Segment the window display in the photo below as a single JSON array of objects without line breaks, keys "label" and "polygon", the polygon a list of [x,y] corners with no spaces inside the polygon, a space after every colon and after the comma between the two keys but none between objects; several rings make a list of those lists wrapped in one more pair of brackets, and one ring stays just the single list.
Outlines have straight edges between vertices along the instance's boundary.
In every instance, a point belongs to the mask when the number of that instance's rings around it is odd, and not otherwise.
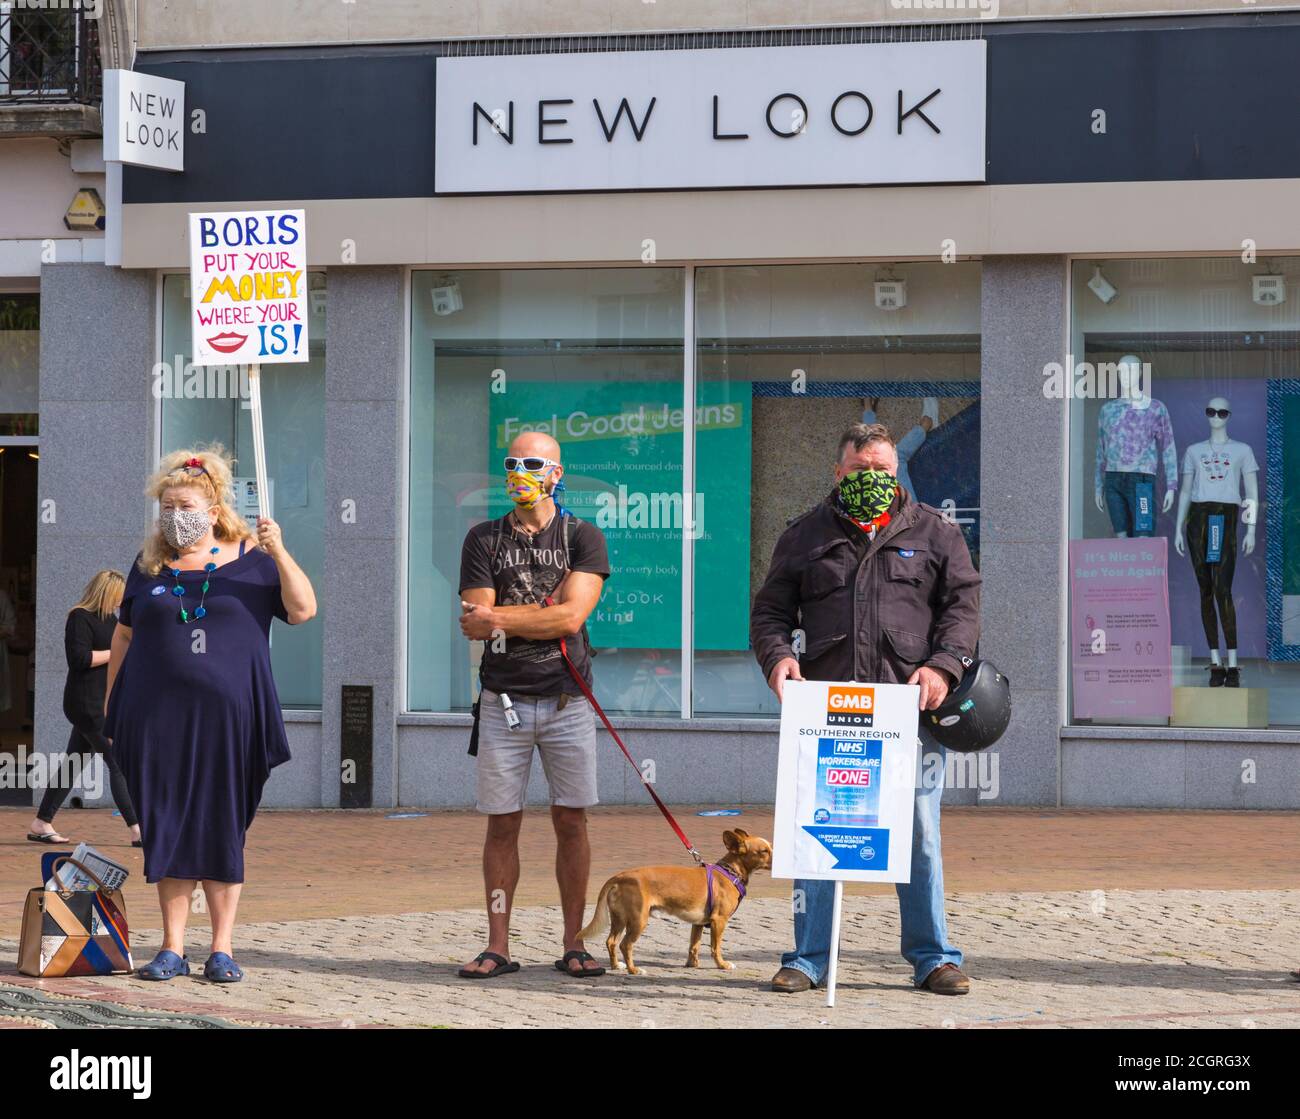
[{"label": "window display", "polygon": [[[913,496],[942,510],[962,528],[979,562],[979,264],[965,262],[698,268],[695,272],[695,338],[686,338],[686,271],[670,268],[419,271],[412,276],[410,519],[408,562],[407,705],[413,711],[466,711],[472,702],[479,653],[459,632],[456,591],[461,542],[470,526],[507,510],[499,465],[511,439],[524,430],[546,430],[560,440],[566,473],[562,504],[606,534],[612,572],[589,623],[597,696],[611,714],[775,716],[779,710],[749,651],[749,609],[784,524],[830,492],[838,436],[865,417],[887,424],[899,439],[902,482]],[[874,283],[882,272],[908,293],[904,306],[878,302]],[[683,400],[685,345],[695,346],[694,408],[688,418]],[[683,442],[691,419],[695,483],[686,494]],[[693,657],[689,710],[682,703],[682,656]],[[692,631],[682,634],[683,598],[694,604]],[[693,573],[688,584],[682,559],[685,534]]]},{"label": "window display", "polygon": [[[696,483],[704,510],[694,552],[697,575],[693,698],[696,715],[777,716],[780,708],[748,648],[748,617],[752,599],[766,575],[776,542],[789,520],[813,506],[831,491],[838,436],[852,423],[881,422],[889,428],[899,449],[899,480],[913,498],[940,509],[963,530],[976,565],[979,561],[980,450],[980,265],[975,263],[823,264],[701,268],[696,271],[696,408],[724,400],[748,418],[750,453],[744,469],[747,503],[741,507],[727,489],[737,473],[735,461],[706,454],[710,435],[698,429]],[[707,624],[713,615],[739,618],[736,628],[722,633]],[[876,287],[889,283],[895,298],[881,300]],[[702,594],[701,573],[719,572]],[[738,511],[739,523],[720,516]],[[737,574],[737,555],[747,558]]]},{"label": "window display", "polygon": [[[594,660],[595,691],[609,713],[672,715],[681,714],[682,535],[690,516],[682,501],[684,272],[668,268],[417,271],[412,277],[407,653],[407,707],[415,711],[467,711],[473,702],[482,646],[461,636],[457,592],[463,539],[473,525],[502,516],[509,507],[502,465],[508,446],[523,431],[544,431],[559,440],[565,472],[559,504],[600,528],[608,544],[611,575],[587,624]],[[695,413],[697,428],[706,433],[704,454],[723,464],[748,463],[747,416],[724,402],[710,399]],[[737,469],[717,515],[736,522],[748,504],[747,469]],[[737,619],[723,611],[711,617],[705,629],[733,630]]]},{"label": "window display", "polygon": [[40,325],[40,299],[37,293],[0,293],[0,436],[35,436],[38,432]]},{"label": "window display", "polygon": [[[1075,721],[1136,725],[1242,728],[1300,724],[1300,657],[1295,656],[1295,548],[1288,549],[1285,462],[1294,462],[1300,430],[1287,425],[1288,401],[1300,399],[1300,305],[1255,302],[1252,278],[1267,268],[1235,259],[1106,261],[1101,269],[1118,294],[1105,303],[1086,286],[1095,262],[1075,262],[1072,360],[1096,372],[1097,393],[1072,398],[1070,552],[1072,714]],[[1267,271],[1300,275],[1300,260],[1270,260]]]}]

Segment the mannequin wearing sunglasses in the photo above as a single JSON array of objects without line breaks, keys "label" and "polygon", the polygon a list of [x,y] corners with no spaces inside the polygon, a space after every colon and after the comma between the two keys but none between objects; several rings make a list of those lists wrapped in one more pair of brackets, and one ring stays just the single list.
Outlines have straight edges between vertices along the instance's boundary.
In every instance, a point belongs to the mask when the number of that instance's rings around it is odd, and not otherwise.
[{"label": "mannequin wearing sunglasses", "polygon": [[[1154,536],[1157,494],[1163,493],[1159,511],[1167,513],[1173,508],[1177,482],[1177,456],[1170,417],[1166,405],[1150,396],[1149,385],[1143,384],[1143,366],[1136,354],[1123,355],[1117,364],[1119,397],[1103,404],[1099,414],[1094,488],[1096,509],[1108,515],[1116,537],[1147,537]],[[1163,488],[1158,478],[1164,473]]]},{"label": "mannequin wearing sunglasses", "polygon": [[[1205,412],[1209,427],[1209,439],[1187,447],[1183,462],[1183,480],[1175,531],[1175,548],[1180,555],[1188,554],[1200,589],[1201,617],[1210,653],[1210,686],[1240,687],[1235,609],[1232,594],[1239,520],[1246,526],[1239,550],[1249,556],[1255,548],[1255,516],[1258,506],[1258,464],[1249,445],[1229,439],[1227,423],[1232,411],[1226,398],[1216,397],[1208,401]],[[1227,652],[1227,666],[1223,664],[1219,647],[1220,626]]]}]

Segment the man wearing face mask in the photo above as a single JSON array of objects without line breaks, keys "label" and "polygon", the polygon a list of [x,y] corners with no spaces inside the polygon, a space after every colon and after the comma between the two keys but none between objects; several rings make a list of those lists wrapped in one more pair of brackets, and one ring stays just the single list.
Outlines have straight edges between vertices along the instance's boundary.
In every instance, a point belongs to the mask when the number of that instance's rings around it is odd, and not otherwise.
[{"label": "man wearing face mask", "polygon": [[[841,436],[834,473],[836,487],[820,504],[792,521],[775,547],[767,578],[756,597],[751,616],[751,644],[767,681],[780,700],[786,679],[918,684],[921,710],[937,709],[960,680],[975,651],[979,634],[979,580],[960,529],[934,508],[914,501],[897,482],[898,456],[889,431],[879,424],[854,424]],[[962,953],[949,942],[945,918],[939,821],[942,781],[917,781],[910,883],[899,884],[902,954],[912,967],[915,986],[938,994],[957,995],[969,992],[969,979],[961,972]],[[834,882],[797,879],[795,883],[795,949],[786,953],[772,984],[778,992],[799,992],[823,983],[828,969]],[[943,773],[943,749],[921,725],[922,774]],[[796,631],[803,632],[799,650],[793,642]]]},{"label": "man wearing face mask", "polygon": [[484,641],[480,696],[476,707],[477,808],[489,818],[483,860],[489,931],[487,948],[458,973],[465,979],[488,979],[520,970],[508,954],[510,907],[519,876],[518,840],[534,748],[539,752],[551,795],[551,815],[557,841],[556,869],[563,913],[563,950],[554,967],[577,979],[604,974],[581,940],[590,859],[585,810],[597,802],[595,713],[572,674],[575,670],[590,689],[592,681],[590,647],[585,625],[610,571],[605,539],[599,529],[558,506],[555,495],[563,490],[559,445],[552,437],[532,431],[513,440],[504,461],[506,491],[514,507],[504,517],[475,526],[464,541],[460,576],[461,630],[467,639]]}]

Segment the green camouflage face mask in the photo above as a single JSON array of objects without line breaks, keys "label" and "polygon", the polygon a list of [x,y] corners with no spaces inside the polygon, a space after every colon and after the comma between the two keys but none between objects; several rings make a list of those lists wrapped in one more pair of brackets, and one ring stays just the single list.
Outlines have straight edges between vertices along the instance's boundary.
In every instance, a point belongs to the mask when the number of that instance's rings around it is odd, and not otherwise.
[{"label": "green camouflage face mask", "polygon": [[858,521],[870,521],[888,509],[898,488],[895,477],[883,470],[865,469],[849,473],[838,484],[838,500],[841,511]]}]

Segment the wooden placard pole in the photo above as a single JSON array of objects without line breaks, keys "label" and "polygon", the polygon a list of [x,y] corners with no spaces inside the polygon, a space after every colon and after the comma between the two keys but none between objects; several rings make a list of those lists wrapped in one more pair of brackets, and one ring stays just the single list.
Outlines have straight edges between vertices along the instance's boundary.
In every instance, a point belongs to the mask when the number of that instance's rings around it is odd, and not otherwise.
[{"label": "wooden placard pole", "polygon": [[268,500],[268,488],[260,384],[260,364],[253,364],[248,367],[248,375],[250,414],[253,442],[259,518],[269,517]]}]

